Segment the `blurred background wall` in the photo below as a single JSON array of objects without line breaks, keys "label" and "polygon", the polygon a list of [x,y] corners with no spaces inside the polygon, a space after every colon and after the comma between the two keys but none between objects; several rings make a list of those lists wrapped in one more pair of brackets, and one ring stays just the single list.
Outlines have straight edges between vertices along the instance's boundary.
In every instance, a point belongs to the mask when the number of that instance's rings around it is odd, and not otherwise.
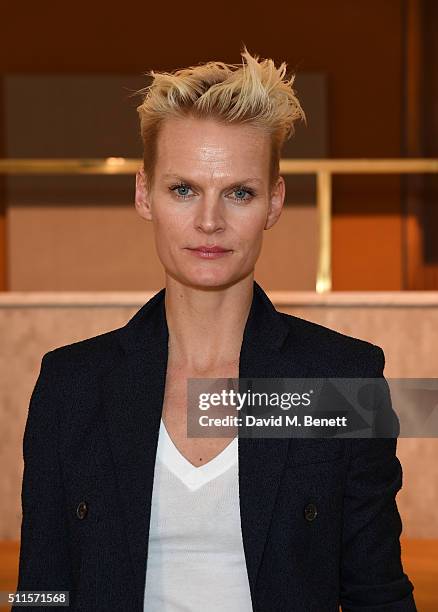
[{"label": "blurred background wall", "polygon": [[[48,82],[45,93],[52,96],[53,107],[40,109],[44,123],[52,112],[54,123],[65,122],[65,149],[57,145],[57,156],[66,155],[76,144],[70,136],[87,97],[92,108],[110,106],[102,115],[113,112],[117,92],[91,85],[94,75],[117,75],[121,87],[151,69],[171,69],[217,58],[230,62],[238,62],[241,43],[261,55],[287,61],[290,69],[297,71],[297,88],[307,73],[325,74],[324,99],[313,108],[325,107],[327,120],[323,142],[326,157],[396,157],[408,155],[436,156],[438,121],[436,105],[438,54],[436,30],[438,4],[432,0],[344,0],[297,2],[267,10],[267,6],[223,2],[217,10],[200,2],[165,7],[129,1],[122,6],[79,1],[67,10],[50,1],[24,7],[10,4],[1,25],[0,48],[1,99],[0,152],[6,156],[8,149],[23,157],[50,148],[50,137],[36,144],[32,130],[28,130],[28,147],[16,150],[15,145],[22,142],[28,125],[34,123],[33,104],[44,97],[44,82],[32,89],[32,81],[14,98],[11,93],[11,78],[27,75],[83,76],[83,90],[72,95],[67,106],[60,108]],[[335,176],[333,223],[333,289],[342,290],[436,289],[436,241],[428,233],[437,208],[429,203],[436,197],[436,177],[362,176]],[[76,221],[75,206],[7,207],[6,180],[2,176],[0,220],[0,288],[32,288],[16,250],[21,251],[20,233],[24,223],[32,227],[35,211],[51,236],[56,229],[64,237],[66,225],[83,233],[85,248],[76,256],[93,258],[101,240],[103,250],[124,246],[114,234],[113,225],[127,227],[146,243],[150,240],[149,229],[133,218],[131,192],[126,192],[123,206],[102,201],[87,208],[83,222]],[[277,228],[279,246],[298,259],[287,242],[296,222],[307,228],[309,219],[303,201],[287,231]],[[136,261],[128,252],[126,266],[119,260],[116,281],[103,270],[100,288],[127,288],[123,277]],[[104,123],[94,124],[96,147],[104,147],[117,127],[117,120],[106,127]],[[119,155],[127,148],[142,153],[136,134],[129,132],[108,155]],[[85,272],[65,281],[72,288],[88,288]],[[134,271],[132,283],[148,289],[148,276]],[[117,87],[119,109],[135,111]],[[13,117],[14,131],[21,122],[23,134],[11,133],[4,114]],[[292,278],[292,288],[307,288],[306,277]],[[272,289],[284,289],[276,277],[264,279]],[[51,287],[62,288],[62,279],[49,276]],[[320,116],[310,111],[310,132]],[[100,232],[89,239],[96,223],[100,223]],[[28,247],[40,249],[37,238]],[[49,256],[43,247],[39,252],[42,259]],[[307,153],[317,156],[323,149],[315,149]],[[24,263],[30,254],[25,248],[22,254]],[[288,155],[297,155],[292,142]],[[66,243],[66,257],[73,258]],[[78,117],[71,112],[77,105]]]},{"label": "blurred background wall", "polygon": [[[6,254],[9,289],[13,291],[50,290],[124,290],[160,288],[163,283],[162,267],[155,252],[151,223],[140,219],[134,207],[135,175],[86,175],[32,176],[8,176],[6,183],[8,240]],[[39,75],[19,74],[4,77],[6,141],[6,157],[19,159],[25,150],[30,158],[106,158],[109,152],[128,158],[141,158],[142,150],[136,109],[141,97],[132,95],[150,80],[133,75]],[[261,281],[277,289],[314,289],[318,234],[313,176],[287,176],[287,202],[281,222],[265,233],[265,249],[257,270]],[[295,138],[286,144],[284,157],[327,157],[327,95],[325,74],[307,73],[299,76],[300,98],[308,116],[309,128],[298,130]],[[288,267],[288,275],[284,274],[284,261],[300,263]],[[33,108],[24,122],[28,108]]]}]

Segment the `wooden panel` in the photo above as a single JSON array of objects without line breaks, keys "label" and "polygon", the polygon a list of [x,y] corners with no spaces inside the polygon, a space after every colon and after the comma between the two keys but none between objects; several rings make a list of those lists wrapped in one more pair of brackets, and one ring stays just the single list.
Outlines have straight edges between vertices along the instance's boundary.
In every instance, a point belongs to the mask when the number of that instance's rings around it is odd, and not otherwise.
[{"label": "wooden panel", "polygon": [[405,571],[414,585],[414,595],[418,610],[422,612],[436,612],[438,608],[438,540],[408,539],[401,538],[402,555],[402,559]]}]

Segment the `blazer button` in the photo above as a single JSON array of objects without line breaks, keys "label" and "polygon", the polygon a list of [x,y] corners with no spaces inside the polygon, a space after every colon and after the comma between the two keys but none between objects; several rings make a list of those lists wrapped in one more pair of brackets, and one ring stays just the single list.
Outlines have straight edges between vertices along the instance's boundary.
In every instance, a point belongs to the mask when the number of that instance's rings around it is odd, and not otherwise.
[{"label": "blazer button", "polygon": [[310,503],[305,507],[304,511],[304,515],[306,520],[311,522],[312,521],[316,518],[317,514],[317,509],[315,505],[316,504]]},{"label": "blazer button", "polygon": [[81,501],[78,505],[76,510],[76,514],[77,518],[81,520],[85,518],[88,512],[88,507],[86,502],[85,501]]}]

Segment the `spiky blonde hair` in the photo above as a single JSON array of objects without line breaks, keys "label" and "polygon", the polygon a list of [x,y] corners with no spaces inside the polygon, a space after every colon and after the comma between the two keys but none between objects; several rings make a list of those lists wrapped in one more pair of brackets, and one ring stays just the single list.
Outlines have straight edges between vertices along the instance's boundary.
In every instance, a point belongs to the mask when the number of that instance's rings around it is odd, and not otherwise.
[{"label": "spiky blonde hair", "polygon": [[244,45],[241,54],[244,61],[240,64],[229,64],[218,61],[201,64],[170,72],[156,72],[152,70],[146,74],[152,77],[152,83],[136,93],[143,96],[143,101],[137,108],[140,118],[140,128],[144,151],[143,160],[146,179],[151,186],[156,158],[157,140],[162,123],[168,117],[182,117],[213,118],[224,123],[248,123],[267,131],[272,138],[270,178],[271,184],[278,177],[281,148],[286,140],[295,133],[294,122],[299,119],[306,121],[306,117],[292,86],[295,79],[295,74],[286,76],[287,67],[285,61],[277,68],[272,59],[260,59],[257,55],[252,56]]}]

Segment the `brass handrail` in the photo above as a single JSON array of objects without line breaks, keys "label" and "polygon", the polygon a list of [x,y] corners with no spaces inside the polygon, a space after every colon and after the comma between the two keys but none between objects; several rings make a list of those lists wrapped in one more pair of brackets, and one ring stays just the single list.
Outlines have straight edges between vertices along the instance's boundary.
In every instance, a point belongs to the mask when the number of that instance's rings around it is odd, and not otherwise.
[{"label": "brass handrail", "polygon": [[[280,171],[286,174],[316,174],[321,171],[328,172],[332,174],[394,173],[398,174],[411,173],[438,173],[438,159],[428,158],[406,158],[370,159],[366,158],[354,159],[316,159],[281,159],[280,164]],[[134,174],[141,165],[142,160],[134,158],[114,157],[107,158],[59,159],[49,159],[7,158],[0,159],[0,174],[15,175],[46,174],[96,174]]]},{"label": "brass handrail", "polygon": [[[281,159],[280,164],[280,172],[284,174],[315,174],[317,181],[317,206],[319,225],[319,238],[316,289],[317,293],[324,293],[330,291],[332,287],[331,238],[332,174],[393,174],[438,173],[438,159],[424,158],[398,158],[378,159],[362,158],[360,159]],[[109,157],[102,159],[0,159],[0,174],[11,175],[51,175],[55,174],[72,175],[124,175],[135,174],[142,164],[142,160],[138,159],[118,157]]]}]

